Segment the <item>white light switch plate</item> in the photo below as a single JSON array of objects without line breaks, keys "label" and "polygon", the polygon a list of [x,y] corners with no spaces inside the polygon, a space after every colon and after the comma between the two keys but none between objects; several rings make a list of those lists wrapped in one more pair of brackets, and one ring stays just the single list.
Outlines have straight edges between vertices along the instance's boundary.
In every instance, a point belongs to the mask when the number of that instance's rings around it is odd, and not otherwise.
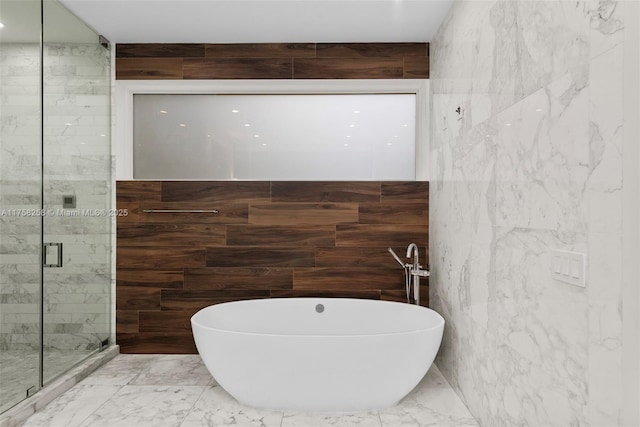
[{"label": "white light switch plate", "polygon": [[581,287],[586,287],[586,254],[559,250],[552,250],[551,253],[550,268],[553,278],[558,281]]}]

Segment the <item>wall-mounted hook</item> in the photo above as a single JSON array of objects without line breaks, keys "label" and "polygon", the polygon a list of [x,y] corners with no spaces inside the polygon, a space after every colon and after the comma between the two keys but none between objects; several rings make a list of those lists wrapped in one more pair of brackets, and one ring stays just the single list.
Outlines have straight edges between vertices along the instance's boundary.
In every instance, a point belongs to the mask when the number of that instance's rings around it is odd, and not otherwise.
[{"label": "wall-mounted hook", "polygon": [[458,115],[458,116],[457,120],[461,120],[463,116],[464,111],[461,106],[458,106],[455,111]]}]

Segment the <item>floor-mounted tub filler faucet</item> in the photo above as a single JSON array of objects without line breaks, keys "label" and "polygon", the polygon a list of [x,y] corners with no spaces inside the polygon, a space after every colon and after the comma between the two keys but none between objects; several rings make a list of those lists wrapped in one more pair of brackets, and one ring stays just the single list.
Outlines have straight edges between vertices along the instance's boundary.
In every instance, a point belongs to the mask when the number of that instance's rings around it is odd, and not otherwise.
[{"label": "floor-mounted tub filler faucet", "polygon": [[423,270],[419,262],[419,258],[418,247],[414,242],[408,245],[406,256],[407,258],[411,258],[411,253],[413,250],[414,261],[410,273],[412,279],[414,295],[414,303],[420,305],[420,289],[419,285],[420,281],[420,277],[429,277],[429,270]]},{"label": "floor-mounted tub filler faucet", "polygon": [[429,277],[429,270],[423,270],[419,262],[419,254],[417,245],[414,243],[410,243],[407,248],[406,258],[411,258],[413,252],[413,264],[403,262],[391,248],[387,249],[404,270],[405,276],[405,288],[408,302],[411,303],[410,295],[411,293],[411,289],[413,286],[413,302],[419,305],[420,301],[420,277]]}]

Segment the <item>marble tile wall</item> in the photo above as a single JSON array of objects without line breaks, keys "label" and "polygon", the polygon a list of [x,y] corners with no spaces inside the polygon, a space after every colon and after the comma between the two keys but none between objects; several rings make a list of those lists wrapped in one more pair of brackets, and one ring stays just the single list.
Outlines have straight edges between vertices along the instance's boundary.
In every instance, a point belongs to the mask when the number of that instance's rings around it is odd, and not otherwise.
[{"label": "marble tile wall", "polygon": [[[109,337],[110,329],[109,313],[111,285],[111,218],[107,213],[112,203],[110,138],[110,53],[98,44],[47,43],[44,48],[44,136],[45,140],[44,185],[44,203],[49,209],[62,210],[62,195],[76,195],[76,208],[67,210],[79,216],[66,216],[58,214],[45,218],[45,240],[64,243],[64,268],[44,269],[44,350],[93,350],[99,347],[100,341]],[[101,210],[99,214],[88,214],[89,210]]]},{"label": "marble tile wall", "polygon": [[[109,141],[110,115],[110,57],[101,46],[47,44],[44,49],[44,127],[45,149],[44,180],[44,205],[55,212],[44,219],[45,241],[64,243],[64,268],[44,270],[44,318],[45,350],[92,350],[98,348],[100,340],[108,337],[110,329],[109,309],[111,286],[110,244],[111,236],[111,221],[107,216],[83,213],[83,209],[108,209],[111,205],[111,161]],[[40,68],[39,47],[35,45],[3,44],[1,50],[2,123],[0,189],[2,209],[25,208],[40,209],[41,126],[40,121]],[[20,350],[16,346],[36,350],[39,346],[40,280],[40,217],[7,214],[0,217],[0,240],[2,259],[0,266],[0,296],[1,310],[0,349]],[[62,213],[62,195],[76,195],[77,208]]]},{"label": "marble tile wall", "polygon": [[[620,422],[622,379],[621,255],[622,223],[622,169],[624,1],[510,1],[457,1],[431,44],[432,129],[430,215],[431,305],[445,317],[447,325],[438,365],[482,425],[500,426],[521,425],[616,425]],[[549,251],[555,249],[587,254],[586,289],[552,280]]]},{"label": "marble tile wall", "polygon": [[[39,46],[34,44],[1,44],[0,49],[0,164],[0,201],[2,210],[21,209],[37,209],[41,206],[40,185],[41,144],[40,131],[40,83]],[[4,211],[0,219],[0,351],[35,351],[39,348],[40,314],[40,221],[40,217],[11,215]]]}]

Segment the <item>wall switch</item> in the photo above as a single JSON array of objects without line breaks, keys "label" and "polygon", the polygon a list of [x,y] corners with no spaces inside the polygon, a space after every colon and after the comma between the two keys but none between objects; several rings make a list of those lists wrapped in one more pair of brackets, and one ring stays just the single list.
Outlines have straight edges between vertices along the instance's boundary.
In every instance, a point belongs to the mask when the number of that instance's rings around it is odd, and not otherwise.
[{"label": "wall switch", "polygon": [[553,272],[556,273],[560,274],[562,271],[562,264],[558,258],[552,257],[551,263],[552,263]]},{"label": "wall switch", "polygon": [[586,254],[559,250],[552,250],[550,254],[551,255],[550,266],[551,272],[554,280],[580,287],[586,287]]},{"label": "wall switch", "polygon": [[578,260],[574,259],[572,259],[571,264],[571,276],[576,279],[578,279],[582,276],[580,274],[581,272],[581,268],[582,268],[581,264]]}]

